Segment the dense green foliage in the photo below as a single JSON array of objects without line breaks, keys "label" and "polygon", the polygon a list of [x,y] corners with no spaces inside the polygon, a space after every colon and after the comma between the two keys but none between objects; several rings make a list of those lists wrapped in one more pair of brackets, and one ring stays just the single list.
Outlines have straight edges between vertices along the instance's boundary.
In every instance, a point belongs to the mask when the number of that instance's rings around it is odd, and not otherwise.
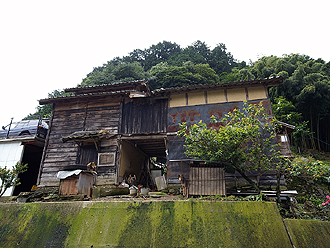
[{"label": "dense green foliage", "polygon": [[302,177],[308,180],[310,179],[323,182],[328,183],[330,182],[330,165],[327,164],[319,160],[315,160],[313,157],[305,158],[301,156],[296,156],[298,157],[294,158],[287,170],[290,175],[291,176],[298,177]]},{"label": "dense green foliage", "polygon": [[327,63],[321,59],[315,60],[306,55],[292,54],[281,57],[271,56],[261,58],[247,67],[239,70],[235,69],[230,73],[225,76],[232,80],[242,80],[257,79],[277,76],[281,76],[285,79],[283,83],[277,87],[273,87],[270,91],[271,100],[275,104],[286,101],[281,111],[275,113],[278,119],[297,126],[296,135],[299,140],[299,149],[309,148],[330,151],[330,132],[328,126],[330,119],[330,62]]},{"label": "dense green foliage", "polygon": [[212,51],[204,42],[198,41],[183,49],[175,43],[164,41],[144,50],[136,49],[127,56],[121,58],[117,57],[102,66],[96,67],[87,76],[81,83],[82,86],[92,85],[107,84],[114,82],[130,81],[134,80],[145,79],[149,80],[151,89],[166,87],[172,87],[199,84],[205,84],[219,82],[223,73],[230,73],[234,67],[242,68],[246,65],[245,62],[238,63],[227,50],[224,44],[220,43]]},{"label": "dense green foliage", "polygon": [[150,88],[168,88],[172,87],[193,85],[200,84],[210,84],[219,82],[219,77],[211,67],[207,64],[194,64],[189,61],[183,64],[183,66],[176,66],[170,65],[165,62],[160,63],[152,67],[149,72],[152,77],[149,81]]},{"label": "dense green foliage", "polygon": [[82,80],[81,86],[87,86],[107,84],[114,82],[130,81],[139,80],[143,79],[148,78],[148,74],[145,72],[143,67],[137,62],[130,63],[124,62],[119,63],[115,64],[113,62],[109,62],[101,67],[94,68],[92,72],[87,75],[87,77]]}]

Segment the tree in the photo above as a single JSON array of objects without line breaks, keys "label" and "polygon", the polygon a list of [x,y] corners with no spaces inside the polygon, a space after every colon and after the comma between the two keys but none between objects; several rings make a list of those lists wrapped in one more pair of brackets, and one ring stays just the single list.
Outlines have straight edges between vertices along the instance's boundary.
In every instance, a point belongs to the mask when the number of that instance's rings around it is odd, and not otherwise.
[{"label": "tree", "polygon": [[0,177],[1,181],[0,192],[0,197],[4,194],[7,189],[13,186],[17,186],[20,184],[18,176],[18,174],[25,172],[27,169],[27,164],[20,164],[18,161],[15,166],[11,169],[7,168],[6,166],[2,167],[0,167]]},{"label": "tree", "polygon": [[320,123],[323,119],[328,120],[330,107],[330,83],[319,74],[309,74],[309,76],[305,76],[304,80],[308,82],[308,83],[301,91],[297,98],[299,101],[298,108],[302,110],[306,118],[309,118],[310,122],[311,132],[314,132],[316,126],[316,134],[317,138],[318,150],[321,150],[320,137],[321,137],[320,132],[321,134],[320,127]]},{"label": "tree", "polygon": [[273,114],[274,114],[277,120],[293,125],[297,125],[301,122],[302,114],[298,112],[297,112],[296,108],[292,103],[292,102],[286,100],[283,96],[278,96],[280,97],[275,98],[274,102],[272,105]]},{"label": "tree", "polygon": [[315,134],[315,138],[311,136],[308,148],[330,151],[330,132],[328,125],[330,118],[330,100],[329,96],[330,92],[330,64],[321,59],[313,59],[306,55],[294,54],[289,54],[280,58],[275,56],[263,57],[259,59],[248,67],[239,70],[233,69],[231,73],[221,75],[222,79],[233,79],[240,80],[261,79],[267,77],[282,76],[284,80],[281,85],[271,88],[269,92],[271,100],[274,104],[276,98],[282,97],[293,104],[297,111],[302,116],[300,123],[306,122],[310,131]]},{"label": "tree", "polygon": [[184,63],[188,61],[190,61],[194,63],[195,64],[206,64],[210,53],[210,50],[206,43],[198,40],[191,45],[183,49],[179,56],[175,59],[174,64],[180,66]]},{"label": "tree", "polygon": [[175,61],[178,56],[182,51],[179,45],[175,43],[172,43],[168,41],[163,41],[144,50],[138,49],[136,49],[127,56],[123,58],[123,62],[130,62],[128,63],[138,62],[141,64],[145,71],[147,71],[151,69],[151,68],[159,63],[164,62],[169,62],[171,65],[171,61]]},{"label": "tree", "polygon": [[[249,182],[256,192],[260,193],[259,180],[262,173],[268,170],[275,169],[275,165],[279,160],[279,152],[277,148],[278,144],[275,140],[275,134],[268,117],[265,113],[262,103],[255,105],[248,105],[245,101],[243,111],[236,109],[226,114],[224,118],[218,120],[213,115],[211,118],[213,122],[220,122],[220,129],[210,128],[202,121],[189,127],[185,123],[181,124],[181,128],[177,134],[185,139],[186,156],[194,158],[198,158],[207,161],[229,162],[241,176]],[[247,176],[248,171],[256,171],[258,175],[257,183]]]},{"label": "tree", "polygon": [[114,82],[121,82],[139,80],[148,78],[148,74],[144,70],[142,66],[137,62],[131,62],[133,63],[125,62],[119,62],[115,64],[111,62],[106,63],[102,67],[94,68],[93,72],[89,73],[86,78],[83,79],[80,86],[88,86],[97,85],[110,84]]},{"label": "tree", "polygon": [[219,78],[213,69],[207,64],[199,64],[195,65],[189,61],[182,66],[172,66],[167,63],[161,63],[151,68],[152,69],[148,72],[153,79],[149,81],[151,89],[160,88],[166,88],[184,86],[200,84],[208,84],[217,83],[219,80]]},{"label": "tree", "polygon": [[302,113],[297,112],[296,108],[291,102],[286,100],[283,96],[279,96],[281,97],[275,98],[275,103],[272,103],[272,107],[273,113],[277,120],[290,124],[295,126],[295,130],[292,134],[293,139],[291,140],[291,144],[296,148],[299,153],[307,149],[307,143],[312,135],[308,127],[308,121],[302,121]]},{"label": "tree", "polygon": [[[50,104],[46,104],[48,105],[37,106],[36,108],[37,110],[35,113],[31,114],[31,113],[22,120],[28,120],[39,119],[39,117],[44,118],[50,118],[51,114],[52,108]],[[63,96],[67,96],[71,94],[70,93],[66,93],[64,92],[66,91],[58,89],[60,90],[55,90],[50,93],[48,93],[48,98],[55,98]]]},{"label": "tree", "polygon": [[227,49],[225,45],[226,44],[220,43],[211,51],[208,57],[207,61],[212,69],[214,69],[218,75],[220,75],[225,72],[230,73],[233,68],[238,67],[240,69],[246,66],[246,63],[244,62],[239,63],[235,60],[230,52],[227,52]]}]

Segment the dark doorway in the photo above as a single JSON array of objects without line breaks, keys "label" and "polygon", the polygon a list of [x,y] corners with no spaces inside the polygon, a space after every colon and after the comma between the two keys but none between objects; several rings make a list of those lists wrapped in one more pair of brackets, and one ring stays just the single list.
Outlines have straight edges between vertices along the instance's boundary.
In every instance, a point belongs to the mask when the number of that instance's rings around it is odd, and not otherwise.
[{"label": "dark doorway", "polygon": [[43,150],[43,147],[36,146],[32,145],[25,145],[24,150],[22,161],[23,164],[28,164],[28,168],[26,172],[23,173],[18,175],[20,179],[21,184],[15,187],[13,194],[15,196],[16,196],[21,192],[30,192],[33,185],[36,185],[39,169],[40,164]]}]

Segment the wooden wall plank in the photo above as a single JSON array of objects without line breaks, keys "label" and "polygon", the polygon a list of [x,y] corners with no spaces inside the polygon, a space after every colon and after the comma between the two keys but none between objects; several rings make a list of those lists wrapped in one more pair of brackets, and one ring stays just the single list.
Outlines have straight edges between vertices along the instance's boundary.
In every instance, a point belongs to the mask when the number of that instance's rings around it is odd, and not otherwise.
[{"label": "wooden wall plank", "polygon": [[[99,97],[92,102],[90,98],[88,101],[80,99],[75,101],[55,104],[53,112],[52,129],[49,138],[49,140],[44,159],[43,168],[40,179],[40,184],[51,186],[58,186],[59,180],[56,179],[57,172],[62,169],[67,165],[76,163],[79,149],[78,145],[74,142],[69,142],[63,143],[61,139],[77,131],[90,130],[99,130],[104,129],[108,130],[113,134],[117,134],[118,132],[120,109],[120,98],[107,97]],[[117,142],[116,137],[104,141],[101,145],[101,152],[117,152]],[[107,175],[106,181],[111,179],[112,182],[116,174],[116,169],[104,167],[99,171],[100,175],[104,174]]]}]

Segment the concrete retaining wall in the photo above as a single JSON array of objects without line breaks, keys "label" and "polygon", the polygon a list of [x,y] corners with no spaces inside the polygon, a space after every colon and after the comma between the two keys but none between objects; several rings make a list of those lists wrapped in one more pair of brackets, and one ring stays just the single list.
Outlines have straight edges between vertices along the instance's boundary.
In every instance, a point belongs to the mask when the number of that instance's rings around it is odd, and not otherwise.
[{"label": "concrete retaining wall", "polygon": [[[257,202],[220,202],[198,201],[155,201],[153,202],[82,202],[46,203],[0,204],[0,247],[119,247],[293,247],[275,203]],[[326,222],[319,230],[329,231],[330,224]],[[318,236],[314,235],[313,245],[317,242]],[[289,225],[293,234],[295,229],[293,224]]]}]

